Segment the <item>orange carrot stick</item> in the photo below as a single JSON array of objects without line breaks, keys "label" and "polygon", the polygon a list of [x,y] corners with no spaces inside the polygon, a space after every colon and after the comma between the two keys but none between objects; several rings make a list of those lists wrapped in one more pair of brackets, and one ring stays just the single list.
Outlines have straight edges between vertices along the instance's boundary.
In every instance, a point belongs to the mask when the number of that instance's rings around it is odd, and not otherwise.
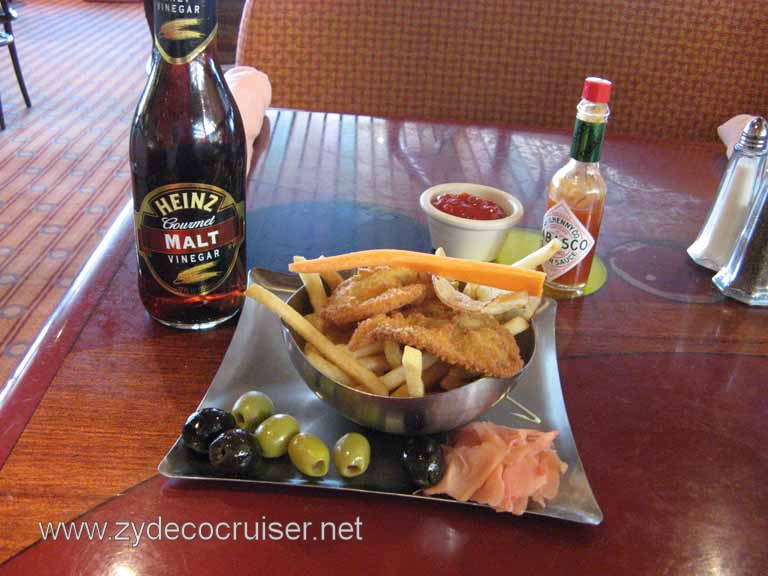
[{"label": "orange carrot stick", "polygon": [[434,274],[453,280],[468,282],[513,291],[525,291],[534,296],[542,295],[545,273],[494,263],[481,262],[402,250],[382,249],[357,252],[292,263],[288,266],[291,272],[310,273],[344,270],[367,266],[386,266],[407,268],[416,271]]}]

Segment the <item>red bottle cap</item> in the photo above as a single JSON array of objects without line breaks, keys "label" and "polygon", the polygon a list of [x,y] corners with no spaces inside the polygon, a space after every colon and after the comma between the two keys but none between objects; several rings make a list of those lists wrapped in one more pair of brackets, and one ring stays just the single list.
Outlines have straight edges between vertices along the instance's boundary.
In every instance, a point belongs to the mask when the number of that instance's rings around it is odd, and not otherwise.
[{"label": "red bottle cap", "polygon": [[612,83],[609,80],[597,77],[587,77],[584,82],[582,94],[582,98],[586,99],[592,102],[601,103],[606,103],[609,101],[612,87]]}]

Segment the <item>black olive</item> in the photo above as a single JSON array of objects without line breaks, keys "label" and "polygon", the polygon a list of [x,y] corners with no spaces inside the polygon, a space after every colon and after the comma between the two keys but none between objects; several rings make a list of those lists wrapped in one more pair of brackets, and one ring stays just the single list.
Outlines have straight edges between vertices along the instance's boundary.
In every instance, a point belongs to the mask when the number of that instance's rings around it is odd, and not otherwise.
[{"label": "black olive", "polygon": [[245,471],[260,460],[260,455],[256,441],[253,435],[245,430],[234,428],[221,433],[209,446],[209,458],[212,465],[221,470],[231,472],[241,472]]},{"label": "black olive", "polygon": [[411,437],[407,442],[401,456],[401,462],[414,484],[422,488],[433,486],[441,480],[445,471],[445,461],[442,448],[438,441],[427,436]]},{"label": "black olive", "polygon": [[233,415],[223,410],[216,408],[205,408],[190,415],[183,428],[182,437],[183,443],[192,450],[199,454],[207,455],[209,447],[212,441],[224,431],[230,429],[235,428],[236,424]]}]

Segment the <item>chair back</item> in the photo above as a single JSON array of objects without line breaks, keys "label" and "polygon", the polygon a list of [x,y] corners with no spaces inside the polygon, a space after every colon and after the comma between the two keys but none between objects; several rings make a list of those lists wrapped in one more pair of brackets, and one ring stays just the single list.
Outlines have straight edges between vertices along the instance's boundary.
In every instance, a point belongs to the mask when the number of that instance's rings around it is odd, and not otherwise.
[{"label": "chair back", "polygon": [[237,63],[261,68],[273,81],[273,105],[294,108],[421,119],[568,129],[572,125],[583,79],[592,74],[613,80],[611,132],[663,138],[714,139],[716,126],[737,113],[768,113],[768,58],[761,39],[768,28],[768,14],[760,0],[663,2],[659,0],[548,0],[544,2],[520,0],[246,0],[239,35]]}]

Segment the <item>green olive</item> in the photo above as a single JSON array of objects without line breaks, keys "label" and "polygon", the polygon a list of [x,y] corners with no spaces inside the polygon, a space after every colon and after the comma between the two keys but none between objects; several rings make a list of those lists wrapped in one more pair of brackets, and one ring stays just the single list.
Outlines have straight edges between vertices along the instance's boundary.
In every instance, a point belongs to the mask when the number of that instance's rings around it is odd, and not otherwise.
[{"label": "green olive", "polygon": [[255,435],[262,451],[262,455],[266,458],[276,458],[285,454],[288,448],[288,444],[293,437],[299,433],[299,424],[295,418],[286,414],[278,414],[268,418],[261,423],[255,431]]},{"label": "green olive", "polygon": [[367,469],[370,463],[371,452],[370,445],[366,437],[358,433],[348,433],[341,437],[336,443],[334,449],[334,463],[340,475],[347,478],[355,477],[364,473]]},{"label": "green olive", "polygon": [[274,411],[274,405],[271,399],[264,393],[257,391],[249,391],[239,397],[232,408],[232,412],[238,427],[253,432],[260,423],[272,415]]},{"label": "green olive", "polygon": [[298,470],[304,474],[315,477],[321,477],[326,475],[329,469],[330,455],[327,446],[317,437],[313,435],[305,433],[301,433],[294,436],[291,440],[288,447],[288,453],[291,461]]}]

